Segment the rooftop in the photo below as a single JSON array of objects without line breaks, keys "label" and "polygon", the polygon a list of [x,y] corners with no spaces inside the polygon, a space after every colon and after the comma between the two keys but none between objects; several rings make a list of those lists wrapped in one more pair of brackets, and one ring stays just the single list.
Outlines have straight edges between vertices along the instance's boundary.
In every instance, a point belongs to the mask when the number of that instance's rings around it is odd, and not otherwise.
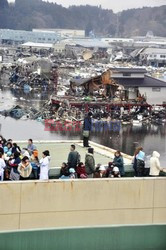
[{"label": "rooftop", "polygon": [[162,80],[146,75],[145,76],[144,78],[118,78],[118,80],[116,79],[117,82],[125,87],[166,87],[166,81]]},{"label": "rooftop", "polygon": [[125,73],[140,73],[144,74],[148,72],[147,71],[145,68],[141,68],[135,67],[136,68],[132,67],[134,68],[129,67],[131,68],[127,67],[121,67],[117,68],[116,66],[116,68],[112,67],[109,69],[114,72]]},{"label": "rooftop", "polygon": [[[87,148],[82,147],[82,141],[74,141],[70,140],[72,141],[33,141],[36,146],[39,152],[39,158],[41,158],[42,154],[42,152],[46,149],[50,151],[51,159],[50,164],[50,168],[59,168],[63,162],[67,162],[68,155],[70,151],[70,147],[71,143],[76,145],[76,150],[80,153],[81,157],[81,161],[85,162],[85,155],[87,152]],[[112,161],[114,156],[115,150],[112,149],[93,142],[90,142],[90,146],[94,148],[94,154],[95,162],[96,164],[100,163],[101,164],[107,165],[109,164],[107,163]],[[124,154],[123,153],[124,159],[124,161],[126,165],[130,165],[132,157],[128,155]],[[18,144],[21,148],[25,148],[27,146],[27,142],[20,141]]]}]

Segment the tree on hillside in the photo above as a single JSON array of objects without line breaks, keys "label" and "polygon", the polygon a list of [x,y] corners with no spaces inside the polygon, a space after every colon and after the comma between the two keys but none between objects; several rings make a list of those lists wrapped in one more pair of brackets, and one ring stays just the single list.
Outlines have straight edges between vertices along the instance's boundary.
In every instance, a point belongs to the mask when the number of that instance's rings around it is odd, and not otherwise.
[{"label": "tree on hillside", "polygon": [[1,9],[8,8],[9,7],[8,2],[7,0],[0,0],[0,9],[3,8]]}]

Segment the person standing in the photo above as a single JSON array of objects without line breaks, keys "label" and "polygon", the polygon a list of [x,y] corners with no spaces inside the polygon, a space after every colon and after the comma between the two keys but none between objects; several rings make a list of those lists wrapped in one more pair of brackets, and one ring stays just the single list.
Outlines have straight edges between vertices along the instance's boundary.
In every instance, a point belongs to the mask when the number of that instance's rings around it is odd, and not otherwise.
[{"label": "person standing", "polygon": [[143,177],[144,175],[145,161],[145,152],[144,154],[143,149],[144,148],[140,147],[138,148],[138,152],[136,156],[137,164],[137,176],[139,177]]},{"label": "person standing", "polygon": [[74,149],[76,149],[75,145],[71,145],[70,152],[68,156],[68,165],[69,169],[72,168],[76,169],[77,166],[80,162],[80,154]]},{"label": "person standing", "polygon": [[36,151],[36,147],[33,143],[33,140],[31,139],[28,140],[28,144],[27,148],[30,155],[30,157],[35,149]]},{"label": "person standing", "polygon": [[3,181],[4,175],[4,169],[6,166],[5,162],[3,158],[3,155],[0,151],[0,181]]},{"label": "person standing", "polygon": [[159,162],[160,154],[156,151],[154,151],[151,158],[150,159],[150,176],[154,177],[158,177],[160,173],[160,171],[163,171],[163,169],[160,165],[160,160]]},{"label": "person standing", "polygon": [[116,151],[115,154],[114,160],[113,161],[113,165],[117,167],[118,167],[118,168],[120,172],[121,177],[123,177],[125,174],[124,168],[124,164],[123,157],[120,151]]},{"label": "person standing", "polygon": [[29,180],[30,176],[32,172],[32,167],[30,163],[29,159],[26,155],[22,160],[18,167],[18,171],[20,175],[20,180]]},{"label": "person standing", "polygon": [[6,176],[6,180],[7,179],[9,178],[9,168],[10,168],[10,177],[11,181],[16,181],[20,180],[20,173],[18,171],[18,167],[21,162],[20,154],[19,152],[15,152],[14,155],[14,157],[10,159],[9,159],[8,163],[8,167],[9,167],[8,169],[7,167],[5,172]]},{"label": "person standing", "polygon": [[134,153],[133,159],[132,160],[132,164],[134,171],[134,176],[137,177],[138,176],[137,165],[137,158],[136,157],[140,150],[140,148],[136,148],[135,152]]},{"label": "person standing", "polygon": [[89,142],[90,132],[92,129],[92,114],[90,111],[87,116],[84,118],[83,129],[83,146],[85,147],[89,147]]},{"label": "person standing", "polygon": [[49,179],[48,174],[50,159],[50,154],[48,150],[45,150],[42,155],[42,157],[40,161],[40,178],[38,179],[43,180],[47,180]]},{"label": "person standing", "polygon": [[68,165],[64,162],[63,162],[60,170],[60,174],[59,179],[63,179],[68,178],[69,174],[70,176],[69,169]]},{"label": "person standing", "polygon": [[32,172],[34,179],[38,179],[39,175],[39,166],[38,151],[36,150],[34,150],[30,158],[32,168]]},{"label": "person standing", "polygon": [[95,166],[94,153],[94,149],[92,148],[88,148],[88,152],[85,157],[85,165],[86,173],[88,176],[88,178],[93,178],[93,174],[95,171]]}]

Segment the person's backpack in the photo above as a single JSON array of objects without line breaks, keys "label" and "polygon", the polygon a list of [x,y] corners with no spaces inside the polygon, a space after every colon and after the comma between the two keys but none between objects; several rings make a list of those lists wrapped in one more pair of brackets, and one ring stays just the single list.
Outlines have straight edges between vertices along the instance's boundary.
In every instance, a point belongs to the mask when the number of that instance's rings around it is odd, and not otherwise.
[{"label": "person's backpack", "polygon": [[81,161],[81,157],[79,153],[77,151],[77,166]]}]

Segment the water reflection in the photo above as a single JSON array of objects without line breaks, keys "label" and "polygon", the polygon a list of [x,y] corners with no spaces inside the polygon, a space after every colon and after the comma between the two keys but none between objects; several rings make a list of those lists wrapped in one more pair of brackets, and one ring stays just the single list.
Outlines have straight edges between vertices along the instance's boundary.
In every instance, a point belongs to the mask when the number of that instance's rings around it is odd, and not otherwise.
[{"label": "water reflection", "polygon": [[[93,132],[91,136],[91,140],[114,149],[118,149],[125,153],[133,155],[135,149],[138,145],[142,145],[147,155],[149,155],[155,150],[159,151],[161,155],[161,161],[164,167],[166,165],[165,161],[166,157],[166,143],[165,139],[166,135],[166,125],[159,125],[149,124],[138,127],[140,126],[127,125],[123,125],[120,131],[111,131]],[[25,121],[21,120],[15,120],[9,117],[5,118],[0,116],[1,132],[4,136],[8,138],[12,138],[16,140],[25,140],[31,137],[37,140],[54,140],[81,139],[81,132],[67,131],[44,131],[44,124],[36,121],[29,120]],[[43,89],[39,90],[32,90],[29,92],[24,91],[24,89],[12,89],[10,90],[1,86],[0,97],[0,110],[7,109],[15,105],[19,105],[37,108],[38,109],[42,106],[44,101],[49,99],[49,98],[52,93]]]}]

